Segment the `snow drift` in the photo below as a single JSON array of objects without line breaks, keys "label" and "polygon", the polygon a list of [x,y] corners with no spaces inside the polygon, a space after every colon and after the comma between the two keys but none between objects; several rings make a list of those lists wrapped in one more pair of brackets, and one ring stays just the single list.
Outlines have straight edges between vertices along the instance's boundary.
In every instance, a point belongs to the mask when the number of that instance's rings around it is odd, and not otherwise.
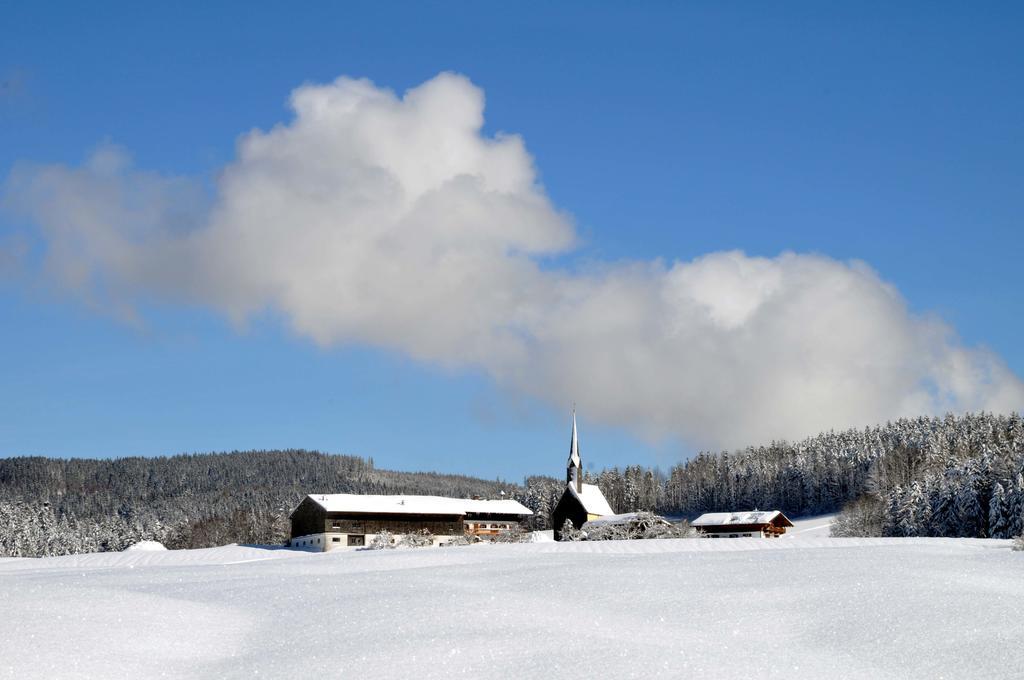
[{"label": "snow drift", "polygon": [[[0,639],[7,654],[0,655],[0,675],[16,678],[230,678],[273,677],[446,678],[457,677],[573,678],[624,677],[930,679],[940,677],[1016,678],[1024,664],[1024,627],[1019,625],[1018,603],[1024,598],[1024,554],[1010,551],[1010,541],[970,539],[840,539],[795,537],[791,540],[723,539],[486,545],[413,551],[341,551],[327,554],[233,546],[208,550],[124,553],[0,561]],[[40,654],[40,640],[59,640]]]}]

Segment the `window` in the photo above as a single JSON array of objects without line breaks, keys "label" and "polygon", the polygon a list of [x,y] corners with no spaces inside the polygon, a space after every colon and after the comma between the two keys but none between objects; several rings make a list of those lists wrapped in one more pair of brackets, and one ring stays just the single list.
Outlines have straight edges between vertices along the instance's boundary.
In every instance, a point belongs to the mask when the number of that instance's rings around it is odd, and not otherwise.
[{"label": "window", "polygon": [[332,537],[332,543],[340,543],[340,537]]},{"label": "window", "polygon": [[347,538],[347,546],[365,546],[365,535],[349,535]]}]

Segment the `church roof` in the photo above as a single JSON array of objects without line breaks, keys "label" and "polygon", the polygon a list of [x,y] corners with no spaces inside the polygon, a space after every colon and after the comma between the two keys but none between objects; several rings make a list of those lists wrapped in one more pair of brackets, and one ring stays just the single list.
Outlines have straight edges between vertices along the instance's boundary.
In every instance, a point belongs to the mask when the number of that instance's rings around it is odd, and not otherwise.
[{"label": "church roof", "polygon": [[533,515],[532,511],[515,500],[478,500],[451,498],[438,496],[396,495],[321,494],[307,496],[329,512],[340,512],[386,514],[409,514],[464,515],[470,513],[520,515]]},{"label": "church roof", "polygon": [[582,491],[578,492],[574,483],[568,483],[567,488],[580,502],[588,514],[604,516],[609,516],[615,514],[609,505],[603,494],[598,486],[590,484],[582,484]]},{"label": "church roof", "polygon": [[783,521],[778,523],[784,526],[793,526],[792,522],[779,511],[745,511],[738,512],[705,513],[692,522],[691,526],[717,526],[740,525],[755,525],[768,524],[780,516]]}]

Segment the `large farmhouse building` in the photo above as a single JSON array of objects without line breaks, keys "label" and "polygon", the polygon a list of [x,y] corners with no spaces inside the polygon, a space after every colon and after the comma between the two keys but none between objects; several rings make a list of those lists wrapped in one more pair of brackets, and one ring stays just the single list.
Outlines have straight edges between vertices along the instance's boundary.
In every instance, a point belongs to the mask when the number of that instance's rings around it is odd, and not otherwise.
[{"label": "large farmhouse building", "polygon": [[755,511],[749,512],[728,512],[703,514],[690,524],[710,538],[720,538],[759,537],[776,538],[784,534],[787,528],[795,525],[780,511]]},{"label": "large farmhouse building", "polygon": [[581,529],[584,523],[615,514],[598,486],[583,483],[583,474],[581,458],[579,452],[575,410],[572,419],[572,429],[569,458],[567,463],[566,486],[552,513],[552,523],[555,541],[562,539],[561,530],[568,519],[576,529]]},{"label": "large farmhouse building", "polygon": [[432,496],[331,494],[306,496],[291,514],[291,533],[290,546],[325,551],[344,546],[365,546],[380,532],[402,535],[428,531],[436,544],[457,536],[488,536],[517,527],[522,520],[533,512],[514,500],[492,500],[460,499]]}]

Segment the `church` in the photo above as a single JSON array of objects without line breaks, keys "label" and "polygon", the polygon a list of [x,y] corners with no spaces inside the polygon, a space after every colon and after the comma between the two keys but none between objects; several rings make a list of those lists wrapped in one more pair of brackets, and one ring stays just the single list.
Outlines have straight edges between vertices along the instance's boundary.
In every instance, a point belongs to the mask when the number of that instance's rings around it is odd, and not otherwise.
[{"label": "church", "polygon": [[572,418],[572,429],[569,456],[567,463],[566,478],[566,486],[560,499],[553,510],[552,519],[555,540],[561,540],[561,530],[567,518],[579,530],[585,522],[615,514],[597,485],[583,483],[583,470],[579,451],[575,409]]}]

